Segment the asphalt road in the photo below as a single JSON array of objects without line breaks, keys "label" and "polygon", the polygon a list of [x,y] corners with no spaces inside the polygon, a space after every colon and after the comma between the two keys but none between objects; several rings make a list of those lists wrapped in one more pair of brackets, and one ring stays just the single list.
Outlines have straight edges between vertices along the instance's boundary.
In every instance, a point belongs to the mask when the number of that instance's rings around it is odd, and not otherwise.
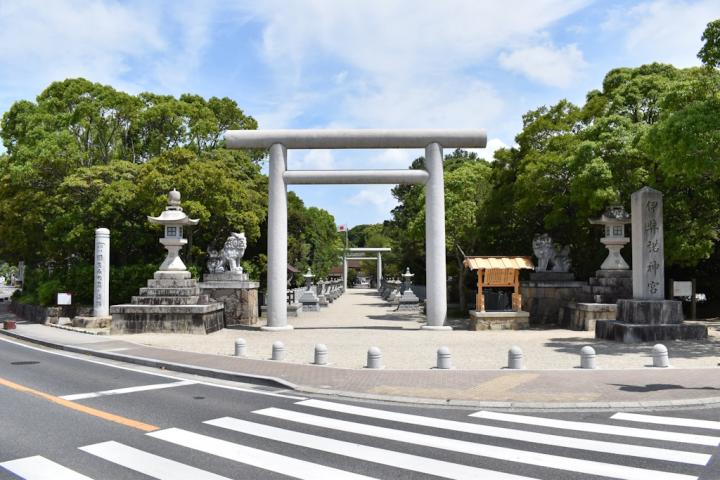
[{"label": "asphalt road", "polygon": [[641,416],[615,416],[614,412],[514,414],[510,412],[480,412],[476,410],[362,402],[333,398],[309,398],[289,391],[219,381],[87,358],[0,339],[0,479],[139,479],[156,478],[172,480],[306,478],[310,479],[375,478],[411,479],[434,478],[501,479],[530,478],[551,480],[617,478],[640,479],[720,479],[720,409],[709,409],[635,412]]}]

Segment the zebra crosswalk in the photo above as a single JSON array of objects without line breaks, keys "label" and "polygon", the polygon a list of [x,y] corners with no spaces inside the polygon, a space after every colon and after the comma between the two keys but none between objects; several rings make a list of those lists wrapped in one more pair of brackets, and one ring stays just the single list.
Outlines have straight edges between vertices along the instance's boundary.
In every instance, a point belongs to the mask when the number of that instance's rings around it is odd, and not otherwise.
[{"label": "zebra crosswalk", "polygon": [[[606,478],[633,480],[691,480],[720,479],[718,467],[720,422],[670,416],[623,413],[608,414],[602,421],[573,421],[534,415],[481,411],[453,420],[322,400],[312,399],[297,402],[286,408],[262,408],[245,415],[211,418],[192,428],[166,428],[146,433],[141,445],[131,445],[112,440],[79,446],[77,452],[102,463],[107,472],[119,467],[125,473],[116,477],[109,473],[101,478],[153,478],[163,480],[225,480],[235,478],[285,477],[307,479],[357,480],[375,478],[433,478],[507,480],[593,479]],[[26,480],[100,480],[93,472],[82,471],[82,461],[64,465],[63,458],[48,458],[38,455],[0,462],[0,477],[5,472]],[[202,467],[190,464],[198,455],[203,458]],[[251,477],[239,467],[254,469]],[[238,465],[236,470],[228,469],[227,464]]]}]

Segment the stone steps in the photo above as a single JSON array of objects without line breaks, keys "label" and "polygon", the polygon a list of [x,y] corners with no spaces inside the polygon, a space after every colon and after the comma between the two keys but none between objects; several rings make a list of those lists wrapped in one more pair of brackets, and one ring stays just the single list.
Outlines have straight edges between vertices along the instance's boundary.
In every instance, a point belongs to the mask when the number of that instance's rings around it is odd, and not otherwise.
[{"label": "stone steps", "polygon": [[192,295],[190,296],[133,296],[131,302],[135,305],[164,305],[168,306],[173,305],[200,305],[208,303],[208,295]]},{"label": "stone steps", "polygon": [[169,288],[147,287],[140,288],[140,296],[194,296],[200,295],[201,292],[199,286],[195,285],[194,287],[174,287]]},{"label": "stone steps", "polygon": [[628,278],[624,277],[623,278],[611,277],[591,277],[588,282],[590,286],[601,286],[619,288],[632,288],[632,278]]},{"label": "stone steps", "polygon": [[147,282],[147,288],[189,288],[197,286],[197,279],[149,279]]}]

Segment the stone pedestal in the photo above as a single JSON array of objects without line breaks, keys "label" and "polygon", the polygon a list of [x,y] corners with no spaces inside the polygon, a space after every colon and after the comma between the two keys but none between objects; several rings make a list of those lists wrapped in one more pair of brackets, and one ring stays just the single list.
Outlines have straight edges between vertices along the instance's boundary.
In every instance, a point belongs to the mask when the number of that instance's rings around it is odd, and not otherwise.
[{"label": "stone pedestal", "polygon": [[203,282],[199,283],[200,291],[214,301],[224,304],[224,323],[225,327],[240,326],[250,326],[258,324],[258,296],[259,282],[250,281],[246,273],[225,272],[221,273],[206,273],[203,277]]},{"label": "stone pedestal", "polygon": [[399,302],[398,311],[420,312],[420,302],[419,298],[415,295],[411,288],[407,288],[399,298]]},{"label": "stone pedestal", "polygon": [[602,320],[616,320],[617,304],[599,303],[572,303],[564,307],[562,311],[563,317],[562,324],[573,330],[588,331],[595,331],[596,322]]},{"label": "stone pedestal", "polygon": [[588,285],[582,289],[587,294],[585,300],[589,302],[602,303],[615,303],[620,299],[632,298],[632,270],[597,270],[594,278],[590,277]]},{"label": "stone pedestal", "polygon": [[530,280],[519,284],[522,297],[522,310],[529,312],[530,324],[535,325],[552,325],[562,323],[562,307],[571,303],[589,300],[583,292],[586,283],[575,280],[572,272],[535,272],[530,274]]},{"label": "stone pedestal", "polygon": [[132,304],[113,305],[109,310],[112,316],[111,333],[169,332],[203,334],[214,332],[223,328],[223,304],[218,302],[210,302],[208,296],[201,293],[197,280],[191,278],[190,272],[184,271],[173,272],[167,271],[159,271],[154,273],[154,279],[148,280],[147,287],[140,289],[140,295],[132,297]]},{"label": "stone pedestal", "polygon": [[521,311],[509,311],[495,312],[491,311],[481,312],[474,310],[470,310],[470,315],[469,330],[477,331],[484,330],[512,330],[525,329],[529,327],[530,312]]},{"label": "stone pedestal", "polygon": [[319,299],[317,295],[314,290],[314,287],[311,287],[304,290],[299,300],[302,305],[302,311],[320,311],[320,306]]}]

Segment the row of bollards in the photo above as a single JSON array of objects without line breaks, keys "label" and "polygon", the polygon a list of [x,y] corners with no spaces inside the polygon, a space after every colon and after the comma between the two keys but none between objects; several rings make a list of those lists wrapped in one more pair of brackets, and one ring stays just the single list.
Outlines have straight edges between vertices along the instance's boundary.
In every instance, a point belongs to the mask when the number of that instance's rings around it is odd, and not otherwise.
[{"label": "row of bollards", "polygon": [[[598,369],[596,351],[590,346],[583,346],[580,351],[580,369]],[[653,367],[666,368],[670,366],[669,357],[667,347],[661,344],[656,344],[652,350]],[[516,345],[508,350],[508,369],[525,369],[524,355],[522,349]],[[367,360],[365,368],[372,369],[382,369],[382,350],[378,347],[369,347],[367,354]],[[436,369],[453,369],[450,348],[444,346],[437,349],[437,356]],[[328,365],[328,347],[323,344],[316,344],[314,351],[314,365]],[[280,361],[284,360],[285,354],[285,347],[283,342],[277,341],[272,344],[271,360]],[[242,337],[235,340],[235,356],[246,357],[247,347],[246,342]]]}]

